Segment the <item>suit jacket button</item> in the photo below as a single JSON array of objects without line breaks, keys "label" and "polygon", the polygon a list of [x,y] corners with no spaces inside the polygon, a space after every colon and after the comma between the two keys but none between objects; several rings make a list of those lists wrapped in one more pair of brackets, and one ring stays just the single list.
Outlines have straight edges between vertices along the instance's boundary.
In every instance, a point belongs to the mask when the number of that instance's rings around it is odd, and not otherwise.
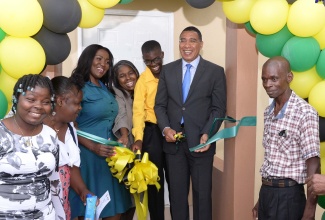
[{"label": "suit jacket button", "polygon": [[182,107],[183,112],[185,109],[185,107]]}]

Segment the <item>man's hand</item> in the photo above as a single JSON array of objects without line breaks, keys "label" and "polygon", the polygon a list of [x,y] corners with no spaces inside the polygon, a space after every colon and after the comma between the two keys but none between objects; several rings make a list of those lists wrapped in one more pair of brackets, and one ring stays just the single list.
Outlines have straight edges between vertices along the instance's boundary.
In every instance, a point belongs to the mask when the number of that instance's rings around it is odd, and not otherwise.
[{"label": "man's hand", "polygon": [[[200,139],[200,144],[204,144],[206,143],[208,139],[208,135],[207,134],[203,134]],[[209,144],[207,145],[202,148],[195,150],[195,152],[204,152],[208,150],[209,150],[209,149],[211,145]]]},{"label": "man's hand", "polygon": [[310,195],[314,196],[319,195],[325,195],[325,176],[320,174],[315,174],[307,178],[306,182],[307,186],[307,189],[310,194]]},{"label": "man's hand", "polygon": [[140,140],[136,140],[138,141],[135,141],[133,145],[131,147],[132,151],[135,152],[138,150],[140,150],[141,152],[142,148],[142,141]]},{"label": "man's hand", "polygon": [[170,128],[165,128],[163,131],[163,132],[165,136],[165,140],[168,142],[176,142],[176,140],[174,136],[176,133],[176,131]]}]

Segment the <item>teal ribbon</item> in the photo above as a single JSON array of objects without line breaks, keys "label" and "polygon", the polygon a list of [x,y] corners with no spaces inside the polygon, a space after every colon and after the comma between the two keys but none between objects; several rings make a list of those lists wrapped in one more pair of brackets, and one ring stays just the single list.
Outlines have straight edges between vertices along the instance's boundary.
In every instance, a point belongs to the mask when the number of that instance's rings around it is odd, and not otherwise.
[{"label": "teal ribbon", "polygon": [[77,130],[77,135],[88,139],[101,144],[111,146],[115,146],[124,147],[124,145],[123,144],[116,141],[114,141],[108,140],[92,134],[79,130]]},{"label": "teal ribbon", "polygon": [[[202,148],[207,145],[217,141],[221,139],[231,138],[236,136],[238,132],[240,126],[256,126],[256,116],[245,116],[247,117],[243,117],[241,120],[237,120],[230,117],[222,118],[216,118],[213,123],[210,130],[209,137],[208,141],[204,144],[200,144],[194,147],[190,148],[190,152],[192,152],[198,149]],[[233,123],[238,122],[240,122],[238,124],[232,127],[226,128],[225,128],[222,130],[221,130],[211,137],[210,137],[212,132],[214,129],[215,125],[218,120],[225,120]]]}]

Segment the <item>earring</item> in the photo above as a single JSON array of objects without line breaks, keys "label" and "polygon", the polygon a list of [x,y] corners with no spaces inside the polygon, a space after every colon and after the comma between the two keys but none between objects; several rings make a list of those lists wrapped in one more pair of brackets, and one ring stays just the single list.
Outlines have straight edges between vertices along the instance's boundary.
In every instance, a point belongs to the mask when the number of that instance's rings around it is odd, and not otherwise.
[{"label": "earring", "polygon": [[13,94],[12,97],[12,103],[15,104],[17,103],[17,100],[15,96]]},{"label": "earring", "polygon": [[52,113],[52,116],[55,116],[56,114],[56,112],[54,110]]}]

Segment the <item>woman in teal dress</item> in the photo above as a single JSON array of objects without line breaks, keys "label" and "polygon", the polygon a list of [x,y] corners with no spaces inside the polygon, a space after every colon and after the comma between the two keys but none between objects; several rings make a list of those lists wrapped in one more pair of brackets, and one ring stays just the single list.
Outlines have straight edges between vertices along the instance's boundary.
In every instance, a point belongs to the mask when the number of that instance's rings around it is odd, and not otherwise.
[{"label": "woman in teal dress", "polygon": [[[84,49],[78,61],[77,67],[73,70],[72,74],[81,75],[86,83],[83,89],[82,109],[76,121],[79,130],[107,139],[115,140],[112,131],[115,118],[118,112],[118,105],[112,93],[111,84],[109,80],[111,73],[111,68],[113,65],[113,55],[108,49],[100,45],[93,44]],[[111,200],[105,207],[99,216],[105,220],[116,220],[120,219],[120,215],[131,207],[130,195],[124,185],[119,183],[117,179],[113,177],[105,160],[108,157],[114,155],[114,148],[96,143],[88,139],[78,136],[80,152],[81,162],[80,168],[82,177],[86,184],[89,190],[100,198],[107,190]],[[72,219],[79,216],[82,220],[85,213],[85,207],[79,196],[71,189],[69,197],[71,208],[71,215]]]}]

